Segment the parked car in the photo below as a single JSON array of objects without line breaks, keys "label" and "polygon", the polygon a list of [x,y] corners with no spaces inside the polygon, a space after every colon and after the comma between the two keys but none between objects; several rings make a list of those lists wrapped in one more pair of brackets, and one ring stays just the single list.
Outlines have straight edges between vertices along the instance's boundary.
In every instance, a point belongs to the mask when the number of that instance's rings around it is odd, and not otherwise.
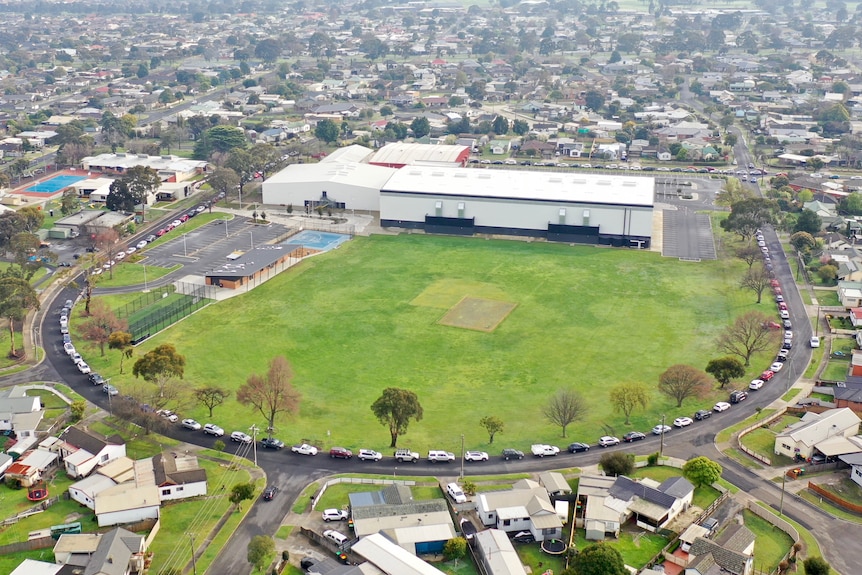
[{"label": "parked car", "polygon": [[820,338],[817,336],[812,336],[810,339],[809,343],[811,348],[819,348],[820,346]]},{"label": "parked car", "polygon": [[160,410],[155,413],[167,419],[169,422],[174,423],[178,421],[178,415],[170,410]]},{"label": "parked car", "polygon": [[715,404],[713,409],[717,412],[722,412],[729,409],[731,407],[729,403],[721,401]]},{"label": "parked car", "polygon": [[764,381],[760,379],[755,379],[750,382],[749,387],[750,390],[758,390],[762,388],[764,384]]},{"label": "parked car", "polygon": [[706,419],[710,417],[712,412],[708,410],[698,410],[694,415],[694,419],[697,420],[701,420]]},{"label": "parked car", "polygon": [[281,440],[274,438],[263,438],[261,441],[262,447],[270,449],[274,449],[281,450],[285,445]]},{"label": "parked car", "polygon": [[311,456],[315,456],[318,452],[318,448],[314,446],[308,444],[302,443],[304,444],[295,445],[291,447],[291,451],[298,454]]},{"label": "parked car", "polygon": [[531,446],[531,452],[535,457],[555,456],[560,452],[559,448],[555,446],[544,444],[535,444]]},{"label": "parked car", "polygon": [[240,431],[233,431],[230,436],[231,441],[241,443],[249,444],[253,441],[252,437],[245,433]]},{"label": "parked car", "polygon": [[202,428],[201,424],[193,419],[184,419],[181,424],[184,428],[196,431]]},{"label": "parked car", "polygon": [[64,343],[64,351],[70,356],[74,355],[76,352],[76,350],[74,346],[71,342],[67,343]]},{"label": "parked car", "polygon": [[761,379],[767,382],[773,378],[775,374],[774,371],[770,370],[765,370],[767,371],[762,372],[759,379]]},{"label": "parked car", "polygon": [[731,392],[730,397],[730,403],[738,403],[745,400],[748,396],[747,392],[738,390]]},{"label": "parked car", "polygon": [[348,459],[352,458],[353,454],[351,450],[341,447],[334,447],[330,449],[329,454],[331,458],[339,458]]},{"label": "parked car", "polygon": [[91,369],[87,363],[83,361],[81,361],[77,363],[77,367],[79,371],[83,374],[89,374],[91,371]]},{"label": "parked car", "polygon": [[147,236],[143,239],[148,243],[150,243],[156,240],[157,238],[157,236],[155,234],[151,234]]},{"label": "parked car", "polygon": [[692,424],[693,420],[688,417],[679,417],[674,420],[673,425],[680,428],[688,426]]},{"label": "parked car", "polygon": [[467,503],[467,497],[457,483],[449,483],[446,487],[446,492],[452,499],[456,503]]},{"label": "parked car", "polygon": [[775,362],[770,366],[770,370],[774,373],[778,372],[783,368],[784,364],[781,362]]},{"label": "parked car", "polygon": [[785,349],[780,349],[777,355],[780,358],[784,358],[784,359],[788,358],[789,354],[789,350]]},{"label": "parked car", "polygon": [[148,242],[145,240],[141,240],[136,244],[136,248],[139,250],[145,248]]},{"label": "parked car", "polygon": [[507,461],[511,459],[523,459],[524,455],[522,451],[515,449],[507,448],[502,450],[502,457]]},{"label": "parked car", "polygon": [[467,451],[464,456],[465,461],[488,461],[489,457],[488,452],[478,451]]},{"label": "parked car", "polygon": [[91,372],[88,376],[88,380],[91,384],[96,385],[103,385],[108,382],[97,372]]},{"label": "parked car", "polygon": [[110,396],[115,396],[119,394],[119,392],[117,388],[112,385],[108,384],[104,384],[102,389],[104,393],[108,394]]},{"label": "parked car", "polygon": [[348,518],[348,512],[344,510],[334,509],[327,509],[323,511],[322,516],[323,521],[327,522],[332,521],[346,521]]},{"label": "parked car", "polygon": [[216,424],[206,423],[203,428],[204,433],[218,437],[222,437],[224,434],[224,430]]},{"label": "parked car", "polygon": [[331,530],[327,530],[323,532],[323,536],[333,542],[340,547],[345,544],[348,540],[347,536],[337,531]]},{"label": "parked car", "polygon": [[382,458],[382,454],[374,450],[368,449],[360,449],[357,456],[359,460],[366,461],[380,461]]},{"label": "parked car", "polygon": [[632,431],[627,433],[623,437],[623,441],[628,442],[632,442],[645,439],[646,435],[644,433],[636,431]]},{"label": "parked car", "polygon": [[584,443],[578,442],[573,442],[568,446],[568,450],[570,453],[583,452],[589,451],[590,447],[589,445]]},{"label": "parked car", "polygon": [[447,463],[451,461],[454,461],[455,457],[454,453],[450,452],[443,451],[437,450],[431,450],[428,454],[428,460],[434,462],[442,462]]},{"label": "parked car", "polygon": [[653,435],[661,435],[664,433],[669,433],[672,429],[669,425],[657,424],[652,430]]},{"label": "parked car", "polygon": [[394,452],[394,456],[399,463],[404,462],[411,462],[416,463],[420,458],[419,453],[406,448],[399,448]]},{"label": "parked car", "polygon": [[610,436],[602,436],[599,441],[599,445],[602,447],[614,446],[620,444],[620,439],[616,437]]},{"label": "parked car", "polygon": [[263,499],[266,501],[270,501],[274,498],[278,491],[278,487],[274,486],[268,486],[263,493]]}]

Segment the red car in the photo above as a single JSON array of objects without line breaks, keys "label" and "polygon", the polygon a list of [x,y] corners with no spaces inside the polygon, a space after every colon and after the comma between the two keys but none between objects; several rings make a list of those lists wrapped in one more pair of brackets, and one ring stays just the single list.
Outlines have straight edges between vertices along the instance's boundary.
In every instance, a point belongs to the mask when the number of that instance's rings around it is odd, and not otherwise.
[{"label": "red car", "polygon": [[188,215],[186,214],[184,214],[180,219],[181,222],[185,222],[189,220],[190,219]]},{"label": "red car", "polygon": [[777,288],[780,287],[779,281],[776,279],[771,279],[771,285],[773,288]]},{"label": "red car", "polygon": [[782,293],[782,291],[780,287],[774,287],[773,290],[774,294],[777,295],[781,295]]},{"label": "red car", "polygon": [[786,303],[785,302],[781,302],[778,304],[778,308],[781,310],[787,310],[788,308]]},{"label": "red car", "polygon": [[774,376],[774,372],[770,370],[766,370],[760,375],[759,379],[764,380],[762,381],[767,381],[771,380]]},{"label": "red car", "polygon": [[164,229],[160,229],[155,235],[158,237],[160,237],[166,234],[168,230]]}]

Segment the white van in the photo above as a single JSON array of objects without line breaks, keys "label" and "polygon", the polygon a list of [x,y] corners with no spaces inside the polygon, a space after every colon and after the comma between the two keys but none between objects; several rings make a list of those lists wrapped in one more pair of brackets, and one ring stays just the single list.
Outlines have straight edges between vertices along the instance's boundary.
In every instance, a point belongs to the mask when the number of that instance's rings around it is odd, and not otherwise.
[{"label": "white van", "polygon": [[466,503],[467,501],[466,496],[457,483],[451,483],[446,486],[446,492],[452,499],[456,503]]}]

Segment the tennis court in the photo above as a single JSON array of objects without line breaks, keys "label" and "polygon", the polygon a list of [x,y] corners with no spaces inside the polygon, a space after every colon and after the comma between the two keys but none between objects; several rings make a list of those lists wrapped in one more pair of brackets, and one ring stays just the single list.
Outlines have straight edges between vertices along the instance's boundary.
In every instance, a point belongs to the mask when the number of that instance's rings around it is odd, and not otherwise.
[{"label": "tennis court", "polygon": [[84,176],[62,175],[56,175],[42,182],[33,185],[25,189],[26,192],[53,194],[79,181],[86,179]]},{"label": "tennis court", "polygon": [[326,232],[320,232],[309,230],[303,230],[282,243],[289,244],[300,245],[306,248],[323,251],[327,251],[336,248],[341,244],[350,239],[349,235]]}]

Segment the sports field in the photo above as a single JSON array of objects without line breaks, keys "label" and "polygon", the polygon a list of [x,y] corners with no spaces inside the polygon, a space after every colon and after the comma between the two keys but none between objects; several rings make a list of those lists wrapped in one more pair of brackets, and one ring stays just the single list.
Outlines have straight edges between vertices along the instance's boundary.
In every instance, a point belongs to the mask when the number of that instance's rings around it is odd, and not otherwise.
[{"label": "sports field", "polygon": [[[314,257],[247,294],[208,307],[140,346],[135,355],[169,341],[187,356],[186,386],[215,384],[235,389],[253,372],[265,372],[269,358],[283,353],[293,364],[303,400],[299,417],[281,424],[278,435],[288,443],[308,438],[322,446],[386,448],[389,434],[372,416],[369,406],[386,386],[400,386],[416,391],[425,410],[424,420],[413,424],[400,443],[418,448],[458,449],[462,432],[468,448],[487,447],[487,437],[477,422],[484,415],[499,415],[507,425],[493,449],[511,444],[522,448],[537,440],[563,444],[559,429],[544,421],[540,410],[554,390],[569,386],[581,389],[591,407],[587,419],[569,427],[569,440],[595,441],[606,431],[621,435],[631,428],[648,431],[664,412],[669,419],[690,414],[725,394],[686,404],[679,410],[657,393],[647,413],[635,413],[628,429],[607,403],[608,387],[623,381],[642,381],[653,387],[660,372],[676,362],[702,367],[716,354],[713,343],[716,334],[735,315],[754,307],[752,294],[736,288],[744,265],[736,261],[685,263],[647,252],[552,244],[414,235],[355,238],[336,251]],[[232,402],[216,409],[213,420],[228,431],[262,423],[260,416]],[[114,353],[110,366],[95,366],[121,388],[129,375],[119,376]],[[205,408],[183,409],[182,415],[207,421]],[[466,317],[466,325],[445,325],[454,315]],[[753,361],[752,372],[767,360]],[[478,303],[459,310],[464,301]],[[771,312],[770,301],[760,307]]]}]

